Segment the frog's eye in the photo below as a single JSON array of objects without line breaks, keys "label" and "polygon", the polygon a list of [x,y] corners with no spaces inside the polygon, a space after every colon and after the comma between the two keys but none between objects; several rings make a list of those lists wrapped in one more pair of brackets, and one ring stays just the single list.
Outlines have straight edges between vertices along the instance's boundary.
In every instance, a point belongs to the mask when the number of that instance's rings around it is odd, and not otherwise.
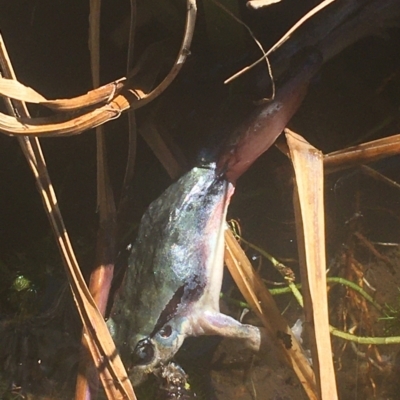
[{"label": "frog's eye", "polygon": [[167,338],[171,336],[172,332],[172,327],[170,325],[166,325],[159,331],[159,335],[164,338]]},{"label": "frog's eye", "polygon": [[133,353],[133,363],[136,365],[142,365],[149,364],[154,358],[154,346],[149,339],[144,339],[140,341],[139,341],[136,346]]}]

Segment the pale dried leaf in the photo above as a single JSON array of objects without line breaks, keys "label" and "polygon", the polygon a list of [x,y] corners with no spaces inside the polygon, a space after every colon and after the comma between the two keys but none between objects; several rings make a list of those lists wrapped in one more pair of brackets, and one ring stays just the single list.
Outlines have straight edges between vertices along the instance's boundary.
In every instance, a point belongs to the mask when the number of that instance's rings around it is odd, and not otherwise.
[{"label": "pale dried leaf", "polygon": [[23,101],[27,103],[40,104],[57,111],[70,111],[78,109],[83,109],[100,103],[109,101],[115,97],[121,90],[124,84],[125,77],[91,91],[83,95],[68,99],[63,99],[49,100],[44,97],[33,89],[24,85],[16,80],[0,77],[0,95],[13,99]]},{"label": "pale dried leaf", "polygon": [[302,137],[287,129],[286,136],[295,172],[296,184],[298,195],[298,201],[295,200],[296,221],[299,249],[306,323],[309,328],[313,361],[322,399],[337,399],[336,385],[332,354],[329,325],[329,315],[326,285],[326,267],[324,209],[323,186],[323,154],[307,142]]},{"label": "pale dried leaf", "polygon": [[269,6],[273,4],[279,3],[282,0],[251,0],[246,3],[246,4],[249,8],[256,9],[258,9]]},{"label": "pale dried leaf", "polygon": [[15,80],[2,77],[0,77],[0,94],[10,98],[36,104],[48,101],[44,97],[37,92],[31,88],[26,86],[19,82]]}]

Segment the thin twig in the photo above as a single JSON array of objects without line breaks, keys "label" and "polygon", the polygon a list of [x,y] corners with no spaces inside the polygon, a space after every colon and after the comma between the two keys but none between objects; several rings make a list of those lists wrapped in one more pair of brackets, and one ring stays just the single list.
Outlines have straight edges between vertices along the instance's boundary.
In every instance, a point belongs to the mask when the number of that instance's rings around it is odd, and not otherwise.
[{"label": "thin twig", "polygon": [[273,52],[279,48],[284,43],[290,38],[293,33],[309,19],[319,12],[324,8],[336,0],[324,0],[305,15],[284,34],[265,54],[265,55],[253,63],[244,68],[235,74],[225,81],[225,83],[229,83],[244,73],[248,71],[257,65],[270,55]]},{"label": "thin twig", "polygon": [[[272,91],[271,98],[266,98],[262,100],[273,100],[275,97],[275,82],[273,77],[272,70],[269,59],[262,45],[259,41],[255,36],[249,26],[237,17],[228,9],[217,0],[213,0],[214,3],[228,14],[232,18],[246,29],[253,40],[261,51],[266,62],[268,73],[271,83],[272,87]],[[225,84],[229,83],[229,79],[224,82]]]},{"label": "thin twig", "polygon": [[359,232],[355,232],[354,235],[360,242],[363,245],[379,260],[380,260],[385,263],[388,268],[392,274],[395,274],[396,270],[390,258],[382,254],[377,251],[372,243],[363,235]]},{"label": "thin twig", "polygon": [[[124,212],[123,208],[127,201],[129,187],[133,178],[136,158],[137,140],[137,131],[135,110],[128,110],[128,147],[127,162],[122,187],[118,209],[118,214],[123,216]],[[131,11],[128,44],[128,48],[126,74],[128,75],[133,66],[133,60],[134,40],[136,28],[137,10],[136,0],[130,0]]]},{"label": "thin twig", "polygon": [[372,178],[384,183],[395,189],[399,190],[400,188],[400,184],[384,175],[374,169],[370,167],[365,165],[361,165],[360,167],[361,171]]},{"label": "thin twig", "polygon": [[[193,36],[195,26],[195,22],[197,13],[197,9],[196,0],[187,0],[187,16],[186,20],[184,36],[182,42],[178,55],[174,64],[167,76],[164,79],[156,88],[149,93],[142,96],[140,101],[142,106],[148,103],[158,96],[170,85],[177,75],[181,69],[187,57],[190,53],[190,48]],[[135,90],[130,92],[135,93]]]}]

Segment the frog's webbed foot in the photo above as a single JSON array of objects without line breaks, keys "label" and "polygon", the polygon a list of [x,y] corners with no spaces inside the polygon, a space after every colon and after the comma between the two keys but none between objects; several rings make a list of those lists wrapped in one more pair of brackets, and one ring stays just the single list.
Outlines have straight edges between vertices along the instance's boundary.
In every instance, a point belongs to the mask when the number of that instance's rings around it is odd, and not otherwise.
[{"label": "frog's webbed foot", "polygon": [[231,317],[216,311],[206,311],[197,317],[195,321],[192,320],[193,336],[208,335],[217,335],[225,337],[243,340],[248,348],[255,352],[264,351],[268,351],[271,347],[272,344],[270,339],[267,335],[265,329],[251,325],[243,324]]}]

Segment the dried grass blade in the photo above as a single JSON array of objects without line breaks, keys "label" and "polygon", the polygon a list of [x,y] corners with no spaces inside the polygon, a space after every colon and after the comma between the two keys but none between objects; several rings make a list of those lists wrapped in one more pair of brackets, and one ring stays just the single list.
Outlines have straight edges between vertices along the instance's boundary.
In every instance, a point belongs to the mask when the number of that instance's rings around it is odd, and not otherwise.
[{"label": "dried grass blade", "polygon": [[304,307],[307,327],[310,334],[313,363],[322,400],[332,400],[337,399],[337,394],[329,328],[328,305],[326,287],[326,266],[323,186],[323,157],[322,153],[305,141],[302,137],[287,129],[286,136],[294,168],[297,190],[295,188],[295,210],[302,281],[303,287]]},{"label": "dried grass blade", "polygon": [[123,111],[129,108],[130,102],[134,103],[135,101],[124,96],[120,95],[110,103],[83,114],[76,117],[66,117],[62,118],[58,115],[46,118],[19,118],[0,113],[0,131],[10,135],[21,136],[37,136],[48,137],[76,135],[119,117]]},{"label": "dried grass blade", "polygon": [[364,163],[376,161],[382,158],[389,157],[400,153],[400,134],[368,142],[327,154],[324,157],[324,167],[327,173],[329,173],[352,167]]},{"label": "dried grass blade", "polygon": [[0,77],[0,95],[13,99],[35,104],[40,104],[57,111],[70,111],[84,108],[95,105],[100,103],[109,101],[118,94],[124,85],[125,78],[122,78],[91,91],[83,95],[68,99],[49,100],[33,89],[15,80],[2,77]]},{"label": "dried grass blade", "polygon": [[[103,385],[109,399],[136,399],[130,382],[104,320],[91,295],[78,265],[67,233],[59,210],[56,197],[49,178],[45,172],[45,163],[39,147],[34,151],[35,159],[30,158],[30,165],[34,173],[41,191],[42,198],[60,249],[75,302],[86,332],[87,343],[95,365],[99,371],[103,371],[101,378]],[[34,162],[37,156],[41,157],[39,162]],[[33,141],[39,141],[35,137]]]},{"label": "dried grass blade", "polygon": [[[230,230],[226,230],[225,237],[225,261],[229,270],[245,299],[260,318],[270,337],[281,351],[284,360],[292,367],[310,400],[314,400],[318,399],[314,374],[312,369],[308,362],[300,345],[292,334],[291,330],[286,321],[282,316],[271,295],[264,285],[257,273],[253,269],[250,262],[242,249]],[[278,331],[285,333],[291,336],[292,340],[292,346],[288,349],[284,346],[282,342],[277,340],[277,335]]]},{"label": "dried grass blade", "polygon": [[[47,169],[46,164],[38,138],[21,137],[19,141],[22,149],[36,180],[41,197],[52,228],[56,238],[65,267],[72,293],[85,330],[90,339],[88,343],[92,357],[97,368],[105,370],[104,379],[104,386],[109,399],[136,399],[133,390],[115,346],[102,316],[96,306],[84,280],[75,256],[59,209],[57,200]],[[7,78],[15,80],[15,75],[1,35],[0,36],[0,65]],[[15,113],[14,108],[23,116],[29,119],[29,114],[25,104],[20,102],[5,102],[10,106],[9,111]]]},{"label": "dried grass blade", "polygon": [[44,97],[37,92],[31,88],[26,86],[15,80],[2,77],[0,77],[0,94],[7,97],[17,100],[24,101],[30,103],[42,103],[48,101]]}]

